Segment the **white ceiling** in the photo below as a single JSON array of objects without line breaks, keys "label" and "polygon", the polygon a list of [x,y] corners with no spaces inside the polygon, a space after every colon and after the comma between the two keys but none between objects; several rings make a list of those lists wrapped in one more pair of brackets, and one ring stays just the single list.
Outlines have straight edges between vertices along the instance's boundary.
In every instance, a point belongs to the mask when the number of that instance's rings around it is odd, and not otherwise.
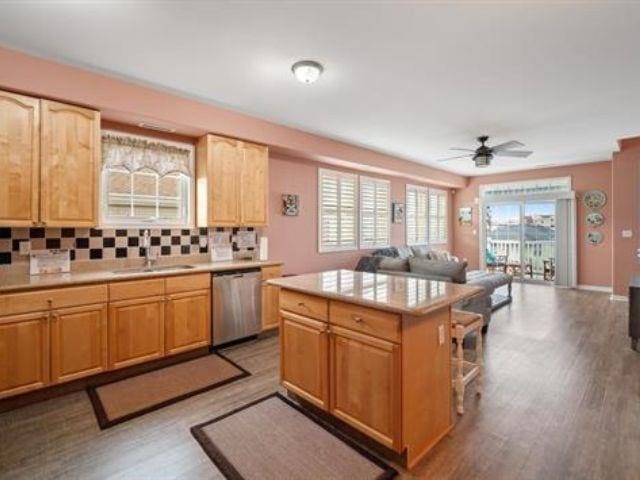
[{"label": "white ceiling", "polygon": [[[132,78],[274,121],[466,175],[485,174],[559,164],[579,163],[609,159],[617,138],[640,135],[640,3],[499,3],[461,2],[457,3],[277,2],[218,3],[212,2],[85,2],[12,2],[0,4],[0,44],[111,74]],[[485,133],[491,136],[490,145],[517,138],[536,153],[527,159],[496,159],[490,169],[475,169],[469,159],[436,164],[435,159],[455,155],[449,147],[475,147],[475,136]],[[313,86],[298,84],[290,72],[291,63],[304,58],[319,59],[326,67],[324,76]]]}]

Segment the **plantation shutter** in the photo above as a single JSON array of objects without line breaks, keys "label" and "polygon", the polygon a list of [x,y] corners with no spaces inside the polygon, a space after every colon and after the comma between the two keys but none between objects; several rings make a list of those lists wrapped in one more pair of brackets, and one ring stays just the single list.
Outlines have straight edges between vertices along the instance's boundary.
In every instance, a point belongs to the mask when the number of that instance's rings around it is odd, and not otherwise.
[{"label": "plantation shutter", "polygon": [[447,195],[446,191],[431,189],[429,191],[429,244],[441,244],[447,242]]},{"label": "plantation shutter", "polygon": [[360,177],[360,248],[383,247],[388,246],[390,242],[390,185],[389,181],[364,177]]},{"label": "plantation shutter", "polygon": [[319,169],[319,252],[355,249],[357,248],[357,175],[329,170]]},{"label": "plantation shutter", "polygon": [[411,185],[407,185],[406,192],[406,236],[408,245],[416,245],[427,244],[429,235],[428,226],[428,190],[425,188]]}]

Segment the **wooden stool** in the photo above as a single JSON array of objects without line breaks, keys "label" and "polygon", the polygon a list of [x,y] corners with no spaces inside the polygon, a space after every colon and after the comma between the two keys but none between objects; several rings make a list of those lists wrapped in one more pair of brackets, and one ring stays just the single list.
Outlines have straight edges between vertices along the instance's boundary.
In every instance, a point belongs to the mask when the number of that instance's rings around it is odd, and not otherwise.
[{"label": "wooden stool", "polygon": [[[477,377],[477,387],[476,391],[477,395],[482,395],[483,379],[483,363],[482,338],[483,316],[476,313],[457,310],[452,310],[451,333],[452,337],[456,339],[456,349],[455,356],[452,362],[454,367],[455,375],[452,381],[452,385],[456,393],[457,406],[456,406],[458,414],[464,414],[463,400],[466,385]],[[473,362],[464,360],[464,356],[463,343],[465,336],[474,331],[476,335],[475,344],[475,357]]]}]

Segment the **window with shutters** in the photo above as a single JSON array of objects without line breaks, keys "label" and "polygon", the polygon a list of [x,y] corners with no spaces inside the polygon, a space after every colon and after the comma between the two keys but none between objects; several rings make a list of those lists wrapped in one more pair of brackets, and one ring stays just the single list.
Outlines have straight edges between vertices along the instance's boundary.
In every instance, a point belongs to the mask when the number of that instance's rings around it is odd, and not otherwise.
[{"label": "window with shutters", "polygon": [[447,192],[443,190],[429,189],[429,216],[428,220],[429,230],[429,244],[442,244],[447,242]]},{"label": "window with shutters", "polygon": [[361,176],[359,184],[360,210],[360,230],[359,234],[360,244],[360,248],[386,247],[390,245],[390,182],[386,180],[372,178]]},{"label": "window with shutters", "polygon": [[318,227],[319,243],[319,252],[325,252],[357,249],[357,195],[358,179],[357,175],[325,169],[318,169],[318,205],[319,223]]},{"label": "window with shutters", "polygon": [[407,245],[423,245],[429,243],[428,218],[428,201],[429,193],[427,188],[413,185],[406,185],[405,209],[406,227],[406,239]]}]

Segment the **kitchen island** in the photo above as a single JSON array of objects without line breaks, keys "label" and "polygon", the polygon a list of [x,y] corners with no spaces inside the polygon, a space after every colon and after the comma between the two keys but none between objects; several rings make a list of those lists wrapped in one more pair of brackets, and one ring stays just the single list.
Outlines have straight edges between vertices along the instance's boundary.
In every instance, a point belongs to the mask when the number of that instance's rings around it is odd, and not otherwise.
[{"label": "kitchen island", "polygon": [[481,292],[481,287],[433,281],[417,278],[341,270],[336,270],[269,280],[269,284],[279,287],[281,383],[288,391],[354,428],[385,447],[405,456],[407,468],[412,468],[452,427],[451,394],[451,349],[450,324],[452,304]]}]

